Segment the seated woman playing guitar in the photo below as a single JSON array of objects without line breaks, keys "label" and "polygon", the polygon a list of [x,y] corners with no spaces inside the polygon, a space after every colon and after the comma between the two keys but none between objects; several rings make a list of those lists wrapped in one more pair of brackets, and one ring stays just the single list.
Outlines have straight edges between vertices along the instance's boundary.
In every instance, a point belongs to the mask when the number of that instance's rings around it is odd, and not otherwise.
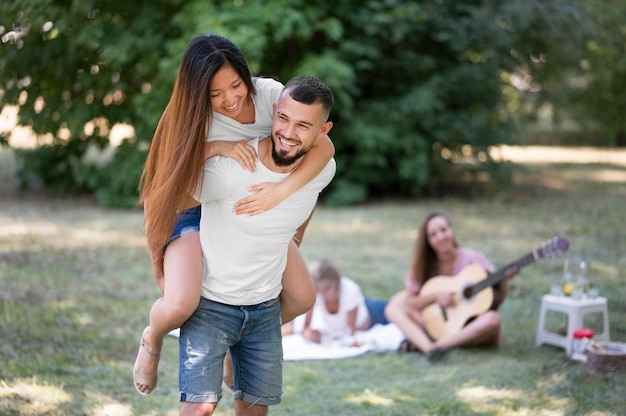
[{"label": "seated woman playing guitar", "polygon": [[494,267],[481,252],[458,246],[450,222],[443,214],[435,212],[427,216],[419,228],[411,267],[405,279],[405,289],[392,297],[385,310],[386,318],[400,328],[406,338],[399,348],[405,352],[422,351],[432,363],[442,359],[450,348],[462,346],[498,346],[501,324],[497,308],[505,299],[508,278],[520,272],[517,267],[506,271],[506,278],[494,286],[488,288],[472,299],[463,299],[463,281],[469,279],[469,283],[476,283],[494,271]]}]

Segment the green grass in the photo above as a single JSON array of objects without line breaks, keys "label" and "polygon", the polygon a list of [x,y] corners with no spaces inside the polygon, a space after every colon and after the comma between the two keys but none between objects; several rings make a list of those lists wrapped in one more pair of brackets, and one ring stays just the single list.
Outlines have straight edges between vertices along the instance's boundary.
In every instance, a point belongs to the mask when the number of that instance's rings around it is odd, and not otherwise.
[{"label": "green grass", "polygon": [[[139,397],[132,386],[132,369],[142,328],[146,325],[149,308],[159,294],[150,271],[150,264],[142,232],[142,216],[139,212],[102,210],[87,200],[49,198],[4,190],[0,200],[0,415],[120,415],[177,415],[178,340],[167,338],[163,350],[158,391],[150,398]],[[431,210],[441,210],[451,217],[460,243],[484,251],[497,267],[516,259],[556,234],[570,239],[570,254],[580,253],[592,263],[591,278],[609,302],[611,340],[626,342],[626,289],[623,278],[626,267],[626,164],[529,164],[516,168],[514,187],[492,197],[476,200],[453,198],[387,203],[337,209],[318,207],[301,246],[308,261],[323,256],[331,257],[347,275],[360,283],[367,296],[388,297],[401,288],[419,221]],[[452,351],[445,361],[432,366],[422,355],[372,352],[346,360],[285,362],[284,402],[269,411],[274,415],[623,415],[626,372],[591,376],[583,364],[568,360],[561,348],[533,346],[541,295],[549,291],[550,277],[561,264],[562,259],[531,265],[511,282],[509,295],[501,310],[504,323],[503,343],[498,350],[460,349]],[[226,395],[215,414],[232,415],[232,400]]]}]

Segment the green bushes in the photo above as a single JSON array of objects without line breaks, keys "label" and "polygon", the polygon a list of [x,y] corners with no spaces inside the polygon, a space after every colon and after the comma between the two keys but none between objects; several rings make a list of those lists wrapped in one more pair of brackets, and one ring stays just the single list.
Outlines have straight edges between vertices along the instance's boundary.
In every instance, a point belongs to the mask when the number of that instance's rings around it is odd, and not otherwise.
[{"label": "green bushes", "polygon": [[[134,202],[145,149],[133,148],[149,141],[170,94],[183,48],[198,33],[217,32],[233,40],[244,52],[255,75],[274,77],[284,83],[295,74],[315,74],[331,85],[336,97],[331,136],[336,146],[337,176],[323,196],[327,203],[337,205],[356,203],[378,198],[409,198],[441,191],[438,187],[456,178],[486,176],[499,187],[508,179],[489,157],[489,146],[510,142],[515,136],[514,124],[546,102],[566,104],[574,93],[587,98],[581,90],[567,92],[566,81],[576,74],[587,78],[595,87],[597,100],[577,100],[576,104],[611,102],[621,103],[611,82],[601,80],[619,79],[620,66],[603,65],[603,56],[622,39],[602,29],[602,16],[620,16],[626,6],[614,13],[603,9],[601,3],[549,1],[529,7],[524,1],[499,2],[488,0],[463,1],[345,0],[315,4],[301,0],[270,0],[251,2],[140,0],[129,6],[122,0],[49,5],[42,0],[7,2],[0,4],[0,16],[13,22],[2,25],[4,46],[0,50],[0,86],[3,103],[20,105],[20,123],[32,126],[37,134],[52,133],[55,144],[32,151],[19,151],[22,184],[35,176],[51,191],[94,193],[102,204],[116,206]],[[102,132],[85,133],[85,124],[102,119],[107,126],[128,122],[137,134],[102,167],[83,166],[82,155],[91,144],[101,144]],[[615,135],[618,144],[624,131],[618,106],[609,113],[602,110],[571,113],[605,115],[604,133]],[[594,49],[588,41],[594,29],[607,47]],[[513,74],[530,82],[528,91],[514,85]],[[580,71],[586,51],[594,73]],[[61,130],[69,131],[69,138],[58,140]],[[580,23],[581,31],[570,31]]]},{"label": "green bushes", "polygon": [[126,140],[116,147],[92,145],[86,147],[86,141],[74,140],[64,145],[45,145],[32,149],[14,149],[18,168],[17,175],[21,189],[26,189],[34,183],[40,183],[47,192],[65,195],[92,194],[102,207],[123,208],[136,206],[138,199],[138,182],[146,156],[146,151]]}]

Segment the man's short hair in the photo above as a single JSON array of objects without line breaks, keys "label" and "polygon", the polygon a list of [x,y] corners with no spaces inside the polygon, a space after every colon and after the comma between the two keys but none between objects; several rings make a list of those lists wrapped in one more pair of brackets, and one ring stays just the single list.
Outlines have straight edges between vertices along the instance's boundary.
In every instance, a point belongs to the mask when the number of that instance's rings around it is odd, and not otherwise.
[{"label": "man's short hair", "polygon": [[290,79],[285,86],[283,93],[287,92],[291,98],[301,103],[309,105],[319,103],[326,111],[326,118],[328,118],[334,102],[334,97],[330,88],[318,78],[313,76],[301,75]]}]

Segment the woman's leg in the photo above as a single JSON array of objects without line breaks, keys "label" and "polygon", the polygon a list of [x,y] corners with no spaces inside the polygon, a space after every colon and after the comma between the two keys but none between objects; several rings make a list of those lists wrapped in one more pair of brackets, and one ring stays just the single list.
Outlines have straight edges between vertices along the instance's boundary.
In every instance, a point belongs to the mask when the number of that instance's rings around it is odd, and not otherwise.
[{"label": "woman's leg", "polygon": [[189,317],[198,306],[201,291],[203,271],[202,251],[200,245],[199,232],[191,232],[173,240],[167,247],[164,257],[164,295],[153,304],[150,313],[150,325],[142,336],[142,345],[139,350],[134,370],[135,385],[140,394],[149,395],[155,390],[158,371],[159,353],[165,336],[172,330],[180,327]]},{"label": "woman's leg", "polygon": [[407,291],[401,291],[394,295],[390,300],[385,309],[385,315],[389,321],[397,325],[407,339],[417,348],[425,354],[429,353],[434,347],[432,342],[423,329],[411,316],[407,310],[406,305]]},{"label": "woman's leg", "polygon": [[280,296],[282,325],[291,321],[296,317],[309,311],[314,305],[316,297],[316,290],[306,263],[300,251],[294,242],[292,241],[289,246],[287,264],[282,279],[282,283],[283,287]]},{"label": "woman's leg", "polygon": [[435,348],[450,348],[464,346],[471,346],[494,345],[494,341],[499,335],[501,322],[499,315],[496,311],[490,310],[478,316],[462,328],[459,332],[440,339],[434,343]]}]

